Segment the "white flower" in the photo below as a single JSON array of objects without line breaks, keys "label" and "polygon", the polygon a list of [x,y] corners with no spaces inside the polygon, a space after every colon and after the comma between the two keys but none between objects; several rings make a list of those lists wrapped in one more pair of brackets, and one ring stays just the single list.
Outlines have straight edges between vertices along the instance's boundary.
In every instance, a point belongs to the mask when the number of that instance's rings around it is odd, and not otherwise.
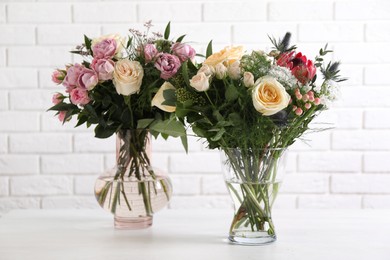
[{"label": "white flower", "polygon": [[116,89],[118,94],[121,94],[127,96],[138,92],[141,86],[144,73],[143,69],[141,65],[138,61],[131,61],[127,59],[123,59],[116,62],[114,71],[113,76],[113,83]]},{"label": "white flower", "polygon": [[294,87],[298,82],[296,78],[291,72],[288,68],[284,67],[276,66],[277,65],[273,66],[272,66],[268,73],[268,75],[274,78],[281,83],[288,89],[290,89]]},{"label": "white flower", "polygon": [[206,76],[212,76],[215,72],[215,71],[214,67],[210,66],[206,64],[202,64],[202,66],[198,71],[198,73],[202,73],[201,72],[205,73]]},{"label": "white flower", "polygon": [[255,86],[252,93],[252,98],[253,104],[256,110],[265,116],[269,116],[275,114],[288,106],[290,100],[290,96],[286,91],[282,84],[281,84],[275,79],[269,76],[265,76],[260,78],[255,82]]},{"label": "white flower", "polygon": [[153,98],[152,101],[152,106],[155,106],[164,111],[169,112],[173,112],[177,109],[176,108],[175,106],[164,105],[162,104],[165,100],[163,94],[165,90],[171,89],[175,90],[175,88],[172,84],[168,82],[164,82],[164,83],[160,88]]},{"label": "white flower", "polygon": [[228,66],[228,70],[227,72],[230,78],[236,80],[237,80],[241,77],[241,73],[240,62],[238,61],[236,61],[234,62]]},{"label": "white flower", "polygon": [[222,63],[218,63],[215,67],[215,74],[218,79],[222,79],[226,77],[227,73],[227,70],[226,66]]},{"label": "white flower", "polygon": [[190,81],[190,85],[199,92],[206,91],[209,89],[209,80],[210,76],[205,76],[207,75],[203,72],[201,72],[192,77],[192,78]]},{"label": "white flower", "polygon": [[246,87],[253,87],[254,85],[254,77],[252,73],[248,72],[244,72],[243,77],[243,83],[245,86]]}]

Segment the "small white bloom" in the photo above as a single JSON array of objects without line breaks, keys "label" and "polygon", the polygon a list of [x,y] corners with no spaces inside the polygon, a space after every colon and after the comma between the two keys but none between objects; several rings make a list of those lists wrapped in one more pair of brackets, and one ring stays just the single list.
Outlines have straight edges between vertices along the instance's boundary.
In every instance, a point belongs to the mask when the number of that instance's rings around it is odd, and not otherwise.
[{"label": "small white bloom", "polygon": [[254,77],[252,73],[248,72],[244,72],[243,77],[243,82],[244,86],[249,88],[254,86]]},{"label": "small white bloom", "polygon": [[227,75],[227,70],[226,66],[222,63],[218,63],[215,67],[215,72],[216,76],[218,79],[222,79],[226,77]]},{"label": "small white bloom", "polygon": [[235,61],[235,62],[228,66],[228,74],[230,78],[234,80],[238,80],[241,76],[241,72],[240,63],[239,61]]},{"label": "small white bloom", "polygon": [[281,83],[288,89],[292,89],[298,82],[296,78],[291,72],[288,68],[278,66],[274,65],[276,66],[272,66],[268,73],[268,75],[273,77],[279,81]]}]

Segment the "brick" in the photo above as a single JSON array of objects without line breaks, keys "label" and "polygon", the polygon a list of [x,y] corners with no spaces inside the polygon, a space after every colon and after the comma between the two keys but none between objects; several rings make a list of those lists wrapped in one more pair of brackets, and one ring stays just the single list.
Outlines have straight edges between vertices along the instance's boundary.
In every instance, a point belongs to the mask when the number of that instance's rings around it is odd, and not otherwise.
[{"label": "brick", "polygon": [[390,195],[365,195],[363,198],[363,208],[376,209],[390,209]]},{"label": "brick", "polygon": [[42,173],[49,174],[77,174],[100,173],[103,171],[103,158],[101,155],[81,154],[64,154],[60,155],[44,155],[41,157],[42,169]]},{"label": "brick", "polygon": [[46,197],[42,199],[42,208],[45,209],[95,209],[99,208],[99,206],[95,198],[91,196],[85,197]]},{"label": "brick", "polygon": [[38,133],[33,134],[10,134],[9,139],[10,153],[55,153],[72,152],[72,143],[71,145],[72,137],[70,134],[62,134],[56,133],[50,134]]},{"label": "brick", "polygon": [[389,161],[390,152],[368,152],[366,153],[365,153],[363,158],[364,166],[364,172],[390,172],[390,159]]},{"label": "brick", "polygon": [[[312,60],[316,59],[314,58],[319,55],[319,50],[325,46],[325,43],[315,43],[302,42],[298,43],[298,47],[297,52],[301,51],[308,59]],[[333,52],[327,54],[324,60],[327,62],[331,60],[333,60]],[[319,80],[315,83],[319,84],[321,82],[322,78],[321,74],[318,69],[318,71],[320,77],[316,80]],[[329,44],[328,47],[329,51],[334,49],[333,45]],[[272,45],[268,44],[269,48]]]},{"label": "brick", "polygon": [[193,21],[201,21],[202,15],[201,3],[194,3],[188,2],[184,3],[180,2],[176,2],[175,4],[159,3],[147,3],[143,2],[138,5],[138,21],[147,21],[152,17],[154,22],[166,22],[170,19],[174,22],[179,22],[186,21],[184,22]]},{"label": "brick", "polygon": [[61,47],[10,47],[8,50],[8,65],[12,67],[14,66],[23,67],[62,67],[66,64],[70,63],[71,59],[71,54],[68,52],[73,48]]},{"label": "brick", "polygon": [[342,83],[343,85],[352,86],[356,86],[363,85],[363,74],[364,74],[363,70],[363,66],[359,65],[347,64],[341,64],[340,69],[340,74],[343,78],[344,76],[348,80]]},{"label": "brick", "polygon": [[111,154],[106,154],[104,157],[104,170],[109,170],[113,169],[116,165],[116,154],[114,153],[109,153]]},{"label": "brick", "polygon": [[364,73],[365,85],[390,85],[390,80],[387,74],[390,69],[390,65],[377,65],[373,66],[369,66],[365,67]]},{"label": "brick", "polygon": [[39,172],[39,157],[35,155],[0,155],[0,175],[4,175],[33,174],[38,174]]},{"label": "brick", "polygon": [[0,48],[0,67],[4,67],[6,64],[6,49],[1,47]]},{"label": "brick", "polygon": [[0,23],[5,23],[6,21],[6,5],[4,4],[0,4]]},{"label": "brick", "polygon": [[385,0],[379,0],[375,1],[371,1],[368,5],[366,1],[339,1],[335,3],[335,20],[375,20],[388,19],[388,15],[390,11],[390,3]]},{"label": "brick", "polygon": [[[150,159],[151,159],[151,163],[155,170],[159,170],[161,172],[166,173],[168,172],[169,164],[169,154],[161,153],[154,153],[152,150],[152,155]],[[153,148],[152,149],[153,151]]]},{"label": "brick", "polygon": [[35,131],[39,130],[39,113],[33,112],[19,112],[11,111],[13,112],[0,111],[0,122],[2,122],[0,125],[0,131],[9,131],[24,132]]},{"label": "brick", "polygon": [[228,195],[224,196],[173,196],[169,204],[170,209],[232,209],[232,201]]},{"label": "brick", "polygon": [[328,192],[329,186],[329,178],[327,175],[317,174],[286,174],[279,190],[283,193],[324,193]]},{"label": "brick", "polygon": [[254,2],[246,1],[239,2],[206,2],[203,7],[204,17],[204,21],[239,21],[258,20],[262,21],[266,20],[267,14],[266,1],[258,1]]},{"label": "brick", "polygon": [[201,180],[200,176],[192,175],[181,176],[175,175],[170,175],[171,181],[172,181],[173,191],[174,196],[179,195],[195,195],[200,194],[201,186]]},{"label": "brick", "polygon": [[332,138],[332,148],[338,150],[388,150],[390,146],[390,137],[387,130],[365,130],[357,131],[343,130],[341,131],[334,131]]},{"label": "brick", "polygon": [[379,22],[370,22],[366,23],[365,32],[365,36],[367,41],[372,42],[376,42],[374,41],[381,42],[386,42],[390,41],[390,34],[388,33],[390,30],[390,22],[381,21]]},{"label": "brick", "polygon": [[292,35],[291,42],[296,42],[297,35],[297,26],[291,25],[291,23],[281,23],[277,22],[273,23],[265,22],[260,22],[256,23],[238,23],[233,25],[233,43],[266,43],[271,45],[270,38],[269,40],[268,36],[273,37],[277,39],[282,38],[286,32],[290,32]]},{"label": "brick", "polygon": [[87,132],[87,131],[92,135],[94,135],[93,131],[93,127],[89,128],[89,129],[84,125],[74,128],[77,123],[77,117],[73,117],[69,122],[65,122],[64,124],[61,123],[55,115],[55,111],[50,111],[46,113],[41,114],[42,122],[41,130],[44,132],[49,132],[53,131],[60,132]]},{"label": "brick", "polygon": [[217,175],[213,174],[208,174],[210,175],[203,175],[201,181],[202,179],[202,194],[207,195],[224,195],[228,194],[228,190],[225,184],[225,181],[222,173]]},{"label": "brick", "polygon": [[39,90],[17,90],[10,92],[10,106],[12,110],[28,110],[30,111],[35,110],[44,111],[53,106],[52,101],[52,97],[54,93],[53,91]]},{"label": "brick", "polygon": [[364,113],[364,119],[365,119],[364,123],[364,127],[370,129],[385,129],[390,128],[390,109],[369,109],[371,110],[366,110]]},{"label": "brick", "polygon": [[357,152],[334,151],[330,152],[325,151],[321,152],[301,152],[298,156],[298,171],[303,172],[360,172],[362,163],[362,157],[361,153]]},{"label": "brick", "polygon": [[34,88],[38,86],[38,73],[36,69],[32,69],[28,68],[28,69],[15,68],[9,69],[11,68],[2,68],[4,69],[0,69],[0,88]]},{"label": "brick", "polygon": [[[87,22],[91,23],[96,22],[104,22],[102,23],[111,22],[123,22],[130,23],[136,21],[136,5],[133,3],[129,3],[121,2],[120,4],[116,3],[110,3],[95,3],[92,5],[88,3],[77,3],[73,4],[74,20],[76,23],[83,22]],[[107,12],[107,10],[115,10],[115,12]],[[149,17],[153,17],[152,15]]]},{"label": "brick", "polygon": [[[152,138],[152,150],[156,152],[185,152],[185,151],[180,138],[176,138],[170,137],[166,140],[165,141],[162,137],[158,137],[157,139]],[[189,136],[188,139],[188,148],[190,152],[194,152],[201,151],[201,145],[202,147],[201,141],[198,140],[199,138]]]},{"label": "brick", "polygon": [[0,26],[0,35],[2,35],[1,39],[0,40],[0,44],[7,45],[31,45],[35,44],[35,30],[34,26],[17,26],[19,25],[13,26],[8,25],[6,26]]},{"label": "brick", "polygon": [[298,208],[303,209],[361,209],[362,200],[361,196],[357,195],[330,195],[300,195],[298,198]]},{"label": "brick", "polygon": [[[291,151],[314,150],[328,150],[330,147],[330,134],[329,130],[324,132],[320,132],[310,133],[305,135],[299,139],[289,148]],[[317,126],[312,126],[315,127]]]},{"label": "brick", "polygon": [[[362,128],[363,124],[363,111],[364,110],[352,108],[354,109],[334,109],[331,111],[335,114],[336,118],[336,122],[335,127],[337,129],[357,129]],[[365,120],[367,120],[366,118],[365,116]]]},{"label": "brick", "polygon": [[334,174],[336,175],[332,175],[331,182],[331,189],[332,193],[352,193],[357,194],[368,193],[372,194],[379,193],[390,193],[389,187],[390,183],[390,175],[386,174],[364,174],[366,175],[360,174],[348,174],[338,175]]},{"label": "brick", "polygon": [[282,174],[292,172],[296,172],[297,168],[297,153],[294,152],[289,149],[285,152],[285,153],[281,160],[278,174]]},{"label": "brick", "polygon": [[0,134],[0,154],[3,153],[9,152],[8,151],[8,140],[7,135],[3,134]]},{"label": "brick", "polygon": [[228,44],[231,40],[231,28],[230,24],[226,23],[217,23],[210,22],[206,23],[191,23],[190,25],[187,23],[178,23],[172,24],[171,31],[172,36],[175,38],[185,34],[184,42],[188,42],[195,48],[197,43],[202,43],[203,46],[211,40],[215,43]]},{"label": "brick", "polygon": [[10,179],[10,191],[11,195],[20,196],[48,195],[64,195],[71,194],[73,187],[72,182],[72,178],[67,176],[30,176],[28,177],[14,177]]},{"label": "brick", "polygon": [[75,134],[74,137],[73,141],[74,151],[77,152],[83,152],[81,153],[88,152],[92,153],[101,152],[110,152],[114,154],[115,154],[116,144],[116,136],[114,135],[109,138],[104,139],[96,138],[95,139],[94,134],[90,133],[82,133],[80,134]]},{"label": "brick", "polygon": [[91,176],[78,176],[74,177],[74,180],[75,194],[80,195],[94,195],[94,189],[95,183],[98,177],[98,175],[93,175]]},{"label": "brick", "polygon": [[8,92],[6,91],[0,91],[0,110],[7,110],[8,108]]},{"label": "brick", "polygon": [[6,213],[11,210],[14,209],[39,209],[40,207],[40,199],[38,198],[0,198],[0,212],[2,213]]},{"label": "brick", "polygon": [[84,43],[84,35],[86,35],[90,38],[94,38],[99,37],[100,33],[100,27],[97,25],[39,25],[37,29],[37,41],[39,45],[54,44],[62,45],[66,44],[71,45],[76,45]]},{"label": "brick", "polygon": [[6,177],[0,177],[0,196],[7,196],[9,193],[8,186],[9,188],[8,178]]},{"label": "brick", "polygon": [[296,195],[284,194],[278,194],[273,206],[271,207],[274,209],[296,209],[297,207],[297,197]]},{"label": "brick", "polygon": [[[283,2],[276,1],[268,3],[269,21],[304,21],[308,20],[310,21],[314,21],[333,20],[333,2],[303,2],[299,4],[292,2],[283,1]],[[305,10],[303,13],[302,11],[303,6]]]},{"label": "brick", "polygon": [[8,21],[11,23],[64,23],[71,22],[71,4],[53,3],[13,3],[7,5],[8,11]]},{"label": "brick", "polygon": [[299,24],[299,41],[308,42],[358,42],[364,40],[364,23],[352,22],[335,23],[333,22],[320,23],[314,22],[316,23],[310,22],[312,23],[303,23]]},{"label": "brick", "polygon": [[[367,64],[380,63],[386,63],[390,58],[390,52],[383,52],[382,50],[388,46],[388,43],[356,43],[352,44],[348,43],[335,43],[334,51],[334,55],[336,60],[342,60],[343,64],[347,64],[352,63],[350,64],[363,63]],[[366,53],[369,55],[357,55],[360,53]]]},{"label": "brick", "polygon": [[390,107],[390,104],[385,97],[390,96],[390,89],[387,87],[377,87],[372,86],[368,87],[345,87],[340,89],[341,97],[337,104],[338,107],[342,107],[344,108],[349,107],[353,108],[358,107],[356,108],[377,107]]},{"label": "brick", "polygon": [[170,166],[169,171],[172,173],[216,173],[221,172],[221,167],[220,156],[218,152],[201,152],[203,153],[181,154],[170,155]]},{"label": "brick", "polygon": [[[64,92],[65,91],[65,87],[61,85],[59,86],[51,80],[51,76],[55,68],[45,69],[46,68],[42,68],[38,70],[38,77],[39,87],[42,88],[48,88],[54,91],[54,88],[57,92],[57,89]],[[58,68],[63,69],[65,68],[65,65],[64,64],[63,66]]]}]

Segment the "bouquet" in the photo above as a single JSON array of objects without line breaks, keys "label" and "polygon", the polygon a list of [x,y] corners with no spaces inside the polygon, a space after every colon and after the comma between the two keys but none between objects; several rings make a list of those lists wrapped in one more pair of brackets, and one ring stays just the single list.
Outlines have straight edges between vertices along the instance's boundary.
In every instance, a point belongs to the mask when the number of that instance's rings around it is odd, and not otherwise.
[{"label": "bouquet", "polygon": [[[151,167],[147,148],[149,133],[156,137],[161,134],[164,139],[169,136],[181,137],[183,143],[187,148],[186,130],[183,120],[178,120],[174,113],[176,107],[171,104],[163,104],[165,94],[174,96],[174,86],[170,83],[180,76],[180,68],[185,61],[194,59],[195,51],[191,46],[182,42],[184,36],[180,37],[175,41],[169,39],[170,31],[170,22],[166,28],[164,34],[156,33],[150,34],[151,22],[147,22],[145,32],[130,29],[130,37],[123,37],[116,34],[108,35],[93,39],[85,36],[83,44],[78,46],[72,53],[81,55],[84,61],[80,64],[69,64],[64,68],[55,70],[51,78],[54,82],[64,87],[64,93],[56,93],[53,97],[54,106],[49,109],[56,111],[60,121],[65,123],[77,115],[77,123],[76,127],[84,124],[88,127],[95,125],[95,137],[100,138],[106,138],[116,133],[119,139],[120,146],[117,152],[117,168],[113,181],[107,182],[96,194],[98,200],[101,205],[108,203],[110,210],[115,214],[117,204],[127,205],[130,211],[131,207],[124,190],[123,181],[135,179],[141,181],[138,187],[143,198],[146,215],[150,215],[153,211],[150,199],[152,193],[156,192],[156,185],[154,181],[152,187],[146,183],[149,179],[156,180],[156,175]],[[164,191],[168,198],[167,183],[160,181]]]},{"label": "bouquet", "polygon": [[[231,240],[248,236],[248,233],[238,233],[244,230],[267,232],[269,236],[274,236],[274,227],[270,215],[270,210],[278,189],[276,180],[277,164],[285,149],[310,129],[309,124],[320,112],[328,108],[330,102],[337,97],[337,82],[345,80],[339,76],[339,62],[324,63],[324,56],[331,51],[325,46],[313,60],[307,58],[304,54],[296,51],[296,46],[290,46],[291,33],[287,33],[282,40],[271,39],[275,49],[268,53],[260,50],[244,53],[242,46],[228,47],[213,54],[211,42],[208,47],[205,61],[200,64],[194,64],[189,61],[183,64],[181,82],[175,84],[177,101],[175,114],[180,118],[186,119],[197,136],[206,139],[209,149],[221,149],[225,155],[225,162],[229,175],[225,177],[228,188],[236,204],[236,213],[231,228]],[[323,76],[321,80],[318,75],[319,70]]]}]

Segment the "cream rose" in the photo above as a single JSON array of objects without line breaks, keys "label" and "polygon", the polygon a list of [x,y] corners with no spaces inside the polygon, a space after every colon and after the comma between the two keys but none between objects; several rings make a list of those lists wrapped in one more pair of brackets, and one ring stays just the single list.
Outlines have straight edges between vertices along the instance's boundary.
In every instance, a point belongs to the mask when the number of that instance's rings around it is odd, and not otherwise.
[{"label": "cream rose", "polygon": [[275,114],[288,106],[290,98],[289,94],[288,94],[283,86],[275,79],[269,76],[264,77],[260,78],[255,82],[252,94],[252,98],[253,104],[256,110],[265,116],[269,116]]},{"label": "cream rose", "polygon": [[122,35],[116,34],[110,34],[108,35],[104,35],[100,37],[92,39],[91,46],[92,49],[98,43],[106,39],[114,39],[116,43],[116,47],[115,56],[117,58],[121,58],[122,56],[122,51],[126,43],[126,39],[121,36]]},{"label": "cream rose", "polygon": [[164,91],[170,89],[176,90],[175,89],[175,88],[171,83],[167,82],[165,82],[160,88],[153,98],[152,101],[152,106],[155,106],[162,110],[170,113],[175,111],[177,107],[165,105],[161,104],[165,101],[163,94]]},{"label": "cream rose", "polygon": [[254,75],[252,73],[248,72],[244,72],[243,77],[243,83],[246,87],[250,88],[248,87],[253,87],[255,83],[254,80]]},{"label": "cream rose", "polygon": [[205,73],[206,76],[211,76],[215,73],[215,69],[213,67],[206,64],[202,64],[202,66],[198,71],[198,73],[202,72]]},{"label": "cream rose", "polygon": [[113,76],[113,83],[118,93],[127,96],[138,92],[141,86],[144,73],[143,69],[141,65],[138,61],[132,61],[125,59],[116,62],[114,71]]},{"label": "cream rose", "polygon": [[209,80],[210,76],[205,76],[207,75],[203,72],[201,72],[192,77],[192,78],[190,81],[190,85],[199,92],[206,91],[209,89]]},{"label": "cream rose", "polygon": [[218,79],[222,79],[226,77],[227,76],[227,72],[228,70],[224,64],[222,63],[220,63],[215,66],[215,74]]},{"label": "cream rose", "polygon": [[241,72],[240,63],[238,60],[228,66],[228,74],[231,79],[238,80],[241,76]]},{"label": "cream rose", "polygon": [[239,46],[235,47],[226,47],[222,50],[209,56],[204,62],[203,64],[204,64],[215,67],[218,63],[223,63],[227,66],[231,64],[240,59],[243,55],[244,54],[242,46]]}]

